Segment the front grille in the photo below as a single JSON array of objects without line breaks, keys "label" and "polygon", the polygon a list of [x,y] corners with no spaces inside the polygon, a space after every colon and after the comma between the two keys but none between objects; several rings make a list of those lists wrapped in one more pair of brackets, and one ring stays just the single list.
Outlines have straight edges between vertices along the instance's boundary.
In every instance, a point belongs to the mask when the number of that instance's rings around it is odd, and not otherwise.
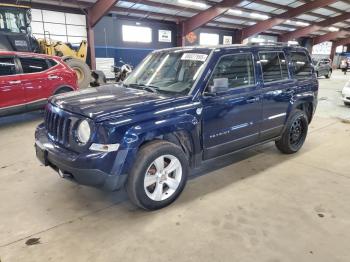
[{"label": "front grille", "polygon": [[67,145],[69,142],[69,137],[72,125],[72,121],[68,117],[62,116],[57,113],[54,112],[49,109],[48,108],[45,112],[45,126],[47,131],[50,138],[56,142],[63,145]]}]

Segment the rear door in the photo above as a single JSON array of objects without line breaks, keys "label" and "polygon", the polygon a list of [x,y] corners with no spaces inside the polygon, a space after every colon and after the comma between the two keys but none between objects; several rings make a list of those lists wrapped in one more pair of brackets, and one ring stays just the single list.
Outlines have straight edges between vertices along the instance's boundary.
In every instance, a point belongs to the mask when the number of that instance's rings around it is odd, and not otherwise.
[{"label": "rear door", "polygon": [[274,138],[280,134],[286,120],[288,109],[292,97],[295,91],[296,81],[291,78],[288,69],[286,57],[285,53],[282,51],[261,51],[259,54],[259,59],[263,86],[262,90],[263,100],[263,119],[260,140],[262,141]]},{"label": "rear door", "polygon": [[18,74],[18,67],[15,62],[14,57],[10,56],[0,56],[0,108],[4,109],[5,108],[24,105],[25,101],[25,97],[23,87],[20,80],[20,76]]},{"label": "rear door", "polygon": [[246,53],[226,54],[221,57],[218,62],[209,81],[208,86],[213,85],[214,81],[228,81],[228,89],[224,91],[213,94],[209,94],[204,92],[202,101],[203,105],[203,120],[202,125],[203,135],[204,159],[207,159],[226,154],[233,151],[252,145],[258,141],[261,118],[261,113],[262,107],[260,93],[260,87],[256,80],[254,66],[255,68],[255,60],[252,53],[248,52]]},{"label": "rear door", "polygon": [[24,56],[26,57],[20,57],[18,58],[21,65],[22,69],[21,79],[25,94],[27,104],[34,103],[41,103],[51,95],[50,90],[50,84],[51,84],[48,80],[48,73],[47,73],[49,66],[47,60],[42,58],[30,57]]}]

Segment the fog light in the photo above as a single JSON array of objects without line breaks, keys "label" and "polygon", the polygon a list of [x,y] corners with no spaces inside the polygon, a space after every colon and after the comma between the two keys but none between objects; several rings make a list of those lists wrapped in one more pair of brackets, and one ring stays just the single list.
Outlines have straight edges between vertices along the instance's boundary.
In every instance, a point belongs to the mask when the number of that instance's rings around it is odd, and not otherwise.
[{"label": "fog light", "polygon": [[119,148],[120,144],[98,144],[94,143],[90,146],[90,150],[95,151],[106,152],[110,152],[117,151]]}]

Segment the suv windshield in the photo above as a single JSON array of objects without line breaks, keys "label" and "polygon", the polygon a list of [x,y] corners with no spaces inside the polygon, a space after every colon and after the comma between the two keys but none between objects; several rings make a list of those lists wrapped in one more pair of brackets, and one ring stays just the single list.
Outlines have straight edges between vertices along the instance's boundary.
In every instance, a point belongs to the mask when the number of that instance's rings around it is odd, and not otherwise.
[{"label": "suv windshield", "polygon": [[27,32],[26,23],[26,10],[24,9],[15,10],[11,9],[4,9],[0,10],[0,31],[4,32],[21,33],[25,33]]},{"label": "suv windshield", "polygon": [[125,81],[124,83],[127,87],[140,88],[153,92],[158,92],[173,95],[184,95],[188,94],[197,78],[200,74],[203,68],[203,66],[209,55],[212,50],[196,50],[193,49],[189,50],[176,50],[157,52],[151,54],[145,58],[145,59]]}]

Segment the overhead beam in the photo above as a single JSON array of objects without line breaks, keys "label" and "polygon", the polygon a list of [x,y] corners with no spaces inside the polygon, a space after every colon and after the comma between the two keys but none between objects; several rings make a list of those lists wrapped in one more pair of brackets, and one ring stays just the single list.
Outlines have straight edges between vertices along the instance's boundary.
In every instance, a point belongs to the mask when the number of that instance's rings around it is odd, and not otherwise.
[{"label": "overhead beam", "polygon": [[238,4],[243,0],[223,0],[223,1],[213,6],[202,12],[201,12],[185,21],[184,22],[183,30],[182,35],[184,36],[196,29],[204,25],[221,15],[228,11],[229,9]]},{"label": "overhead beam", "polygon": [[315,9],[323,7],[333,3],[337,2],[337,0],[320,0],[318,1],[312,1],[300,6],[289,10],[281,14],[275,16],[271,18],[257,23],[257,24],[244,28],[241,33],[241,42],[244,39],[256,34],[263,32],[275,26],[283,23],[289,19],[293,18],[300,15]]},{"label": "overhead beam", "polygon": [[344,14],[333,17],[331,17],[323,21],[302,28],[286,34],[280,36],[279,40],[283,42],[296,39],[300,37],[305,36],[321,29],[332,25],[345,20],[350,19],[350,12],[348,13],[344,13]]},{"label": "overhead beam", "polygon": [[[268,6],[273,7],[277,9],[288,10],[292,9],[293,7],[288,6],[275,3],[267,2],[264,0],[254,0],[255,3],[257,3]],[[329,6],[323,8],[333,12],[338,13],[345,13],[345,11]],[[313,12],[310,12],[309,14],[316,17],[326,19],[330,17],[328,16]],[[303,3],[307,3],[309,1],[302,0],[298,0]],[[343,22],[346,23],[350,25],[350,23],[348,22]],[[321,0],[317,0],[319,1]]]},{"label": "overhead beam", "polygon": [[91,7],[87,9],[88,15],[88,22],[90,27],[94,27],[103,16],[105,15],[117,4],[118,0],[97,0]]},{"label": "overhead beam", "polygon": [[342,30],[335,32],[330,32],[323,35],[318,36],[314,38],[313,39],[313,45],[315,45],[328,41],[334,40],[336,39],[350,34],[350,31]]},{"label": "overhead beam", "polygon": [[333,42],[333,45],[336,47],[343,45],[345,45],[350,44],[350,38],[348,37],[349,38],[340,39],[336,41]]}]

